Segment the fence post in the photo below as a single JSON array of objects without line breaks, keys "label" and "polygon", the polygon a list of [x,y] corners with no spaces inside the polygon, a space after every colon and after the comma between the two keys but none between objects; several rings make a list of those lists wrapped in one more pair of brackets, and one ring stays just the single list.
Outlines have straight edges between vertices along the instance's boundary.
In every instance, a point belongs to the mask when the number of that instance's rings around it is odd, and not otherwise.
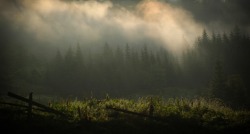
[{"label": "fence post", "polygon": [[82,113],[80,107],[78,105],[77,111],[78,109],[78,114],[81,121],[82,118]]},{"label": "fence post", "polygon": [[154,108],[154,106],[153,101],[151,96],[150,100],[149,109],[149,115],[152,116],[153,116]]},{"label": "fence post", "polygon": [[32,97],[33,99],[32,94],[33,94],[32,91],[29,95],[29,99],[28,108],[28,118],[27,116],[28,121],[31,121],[32,115]]}]

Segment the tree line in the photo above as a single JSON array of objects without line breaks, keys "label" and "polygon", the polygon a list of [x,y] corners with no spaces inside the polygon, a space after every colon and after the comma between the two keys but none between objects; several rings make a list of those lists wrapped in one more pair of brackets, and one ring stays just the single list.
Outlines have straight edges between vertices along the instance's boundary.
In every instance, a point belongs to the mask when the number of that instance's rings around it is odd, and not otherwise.
[{"label": "tree line", "polygon": [[[248,95],[250,95],[249,85],[250,77],[250,37],[239,28],[236,27],[228,33],[214,33],[208,34],[205,29],[200,37],[198,37],[192,48],[187,48],[179,59],[166,49],[154,44],[150,44],[137,46],[132,44],[116,45],[105,43],[97,48],[99,50],[83,49],[83,45],[78,44],[75,48],[70,47],[65,51],[58,50],[54,52],[54,57],[47,61],[30,54],[22,45],[4,45],[5,49],[1,53],[7,60],[2,60],[1,73],[2,87],[7,88],[40,88],[62,94],[73,94],[78,95],[83,92],[91,92],[91,91],[122,94],[126,92],[133,92],[138,93],[160,89],[163,90],[170,87],[193,88],[202,92],[204,95],[221,99],[227,101],[230,105],[239,104],[250,105]],[[176,92],[174,89],[172,92]]]},{"label": "tree line", "polygon": [[250,79],[249,75],[250,73],[250,59],[247,57],[250,57],[250,39],[248,35],[242,31],[236,26],[231,32],[227,34],[225,33],[221,34],[217,33],[212,33],[210,37],[204,29],[202,36],[198,38],[195,44],[194,49],[191,49],[185,52],[183,61],[184,61],[185,76],[188,83],[192,83],[194,85],[198,85],[195,83],[200,83],[207,86],[207,93],[211,97],[219,98],[227,102],[231,105],[237,105],[241,104],[246,106],[250,104],[249,102],[248,95],[250,95],[249,85],[248,83]]},{"label": "tree line", "polygon": [[50,86],[56,89],[65,89],[66,92],[68,89],[81,90],[93,90],[93,89],[114,91],[118,90],[149,90],[158,88],[162,88],[168,86],[177,84],[177,79],[176,74],[178,71],[177,63],[173,61],[172,56],[164,49],[160,48],[156,50],[150,50],[147,45],[137,49],[127,44],[123,47],[120,46],[112,47],[107,43],[101,47],[99,52],[93,52],[83,53],[79,44],[74,52],[71,47],[67,51],[63,56],[58,49],[56,56],[49,66],[47,72],[45,82]]},{"label": "tree line", "polygon": [[99,52],[93,52],[83,53],[79,44],[74,52],[70,47],[63,56],[58,49],[56,56],[47,69],[45,82],[54,89],[63,90],[66,92],[70,89],[80,92],[82,91],[101,90],[112,92],[122,92],[127,90],[131,90],[137,92],[141,92],[149,90],[162,89],[169,87],[184,87],[199,88],[206,87],[204,91],[207,95],[225,100],[232,104],[236,104],[240,103],[244,104],[248,104],[247,97],[249,93],[249,85],[246,84],[250,79],[249,75],[250,73],[250,62],[248,58],[250,55],[250,40],[248,35],[240,30],[237,26],[229,33],[213,33],[210,35],[204,30],[201,36],[197,40],[193,48],[190,48],[184,51],[180,61],[164,48],[158,47],[152,49],[150,45],[141,45],[143,47],[135,48],[131,45],[127,44],[124,46],[112,46],[106,43],[101,48]]}]

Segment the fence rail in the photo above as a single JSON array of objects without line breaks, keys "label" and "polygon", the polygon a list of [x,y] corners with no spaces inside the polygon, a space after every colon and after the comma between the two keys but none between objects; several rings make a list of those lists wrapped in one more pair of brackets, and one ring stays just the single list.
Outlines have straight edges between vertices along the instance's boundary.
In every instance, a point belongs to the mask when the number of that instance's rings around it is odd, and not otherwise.
[{"label": "fence rail", "polygon": [[[23,97],[11,92],[8,92],[8,96],[23,102],[27,103],[27,105],[23,105],[11,103],[5,102],[0,102],[0,104],[8,105],[13,106],[19,107],[22,108],[26,108],[27,110],[27,119],[30,120],[31,120],[32,116],[32,110],[38,110],[44,112],[52,113],[58,115],[66,117],[69,117],[69,115],[64,114],[64,113],[57,110],[53,109],[49,107],[34,101],[33,100],[33,93],[31,93],[30,92],[29,97],[28,99],[24,97]],[[35,106],[37,107],[34,107]]]},{"label": "fence rail", "polygon": [[166,120],[167,119],[163,119],[163,118],[151,115],[140,113],[135,112],[126,110],[124,109],[116,108],[111,106],[107,106],[106,109],[110,110],[114,110],[115,111],[124,113],[134,115],[141,117],[145,117],[151,119],[159,121],[161,121],[165,122]]}]

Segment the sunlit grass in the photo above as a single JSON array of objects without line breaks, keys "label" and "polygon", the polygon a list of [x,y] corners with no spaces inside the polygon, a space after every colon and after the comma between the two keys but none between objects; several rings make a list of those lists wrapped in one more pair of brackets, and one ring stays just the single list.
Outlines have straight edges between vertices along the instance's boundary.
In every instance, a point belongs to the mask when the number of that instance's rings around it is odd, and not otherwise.
[{"label": "sunlit grass", "polygon": [[[32,124],[37,127],[42,128],[49,128],[47,127],[57,128],[51,132],[62,132],[66,131],[71,132],[72,130],[77,133],[80,132],[84,132],[88,131],[92,133],[106,132],[107,133],[129,133],[133,132],[140,133],[144,133],[150,131],[157,133],[163,132],[176,133],[193,133],[193,130],[200,133],[216,133],[227,132],[233,130],[245,132],[249,130],[248,127],[250,123],[250,111],[244,110],[235,110],[226,105],[220,100],[216,99],[204,98],[186,99],[188,98],[172,98],[166,99],[161,97],[155,96],[142,97],[135,99],[111,98],[107,96],[106,99],[99,100],[95,98],[83,99],[84,100],[73,99],[69,99],[54,101],[49,103],[50,107],[63,113],[68,116],[62,116],[51,113],[44,112],[34,109],[33,112]],[[27,114],[25,109],[20,109],[9,106],[1,106],[0,109],[6,109],[7,113],[5,111],[5,120],[12,121],[16,124],[21,125],[25,129],[30,129],[29,122],[27,125]],[[116,111],[111,109],[107,109],[107,107],[112,107],[137,113],[140,115],[135,115]],[[153,105],[154,109],[153,113],[151,116],[149,110],[150,105]],[[20,114],[19,111],[25,112]]]},{"label": "sunlit grass", "polygon": [[187,120],[198,123],[199,125],[211,127],[222,128],[229,126],[244,124],[250,121],[250,112],[245,110],[234,110],[226,105],[221,101],[217,99],[213,99],[199,98],[195,99],[177,98],[166,99],[159,97],[143,97],[136,99],[112,99],[108,98],[103,100],[98,100],[94,98],[83,100],[79,100],[63,101],[51,104],[51,107],[56,109],[67,113],[72,116],[74,121],[87,120],[97,122],[106,122],[114,120],[125,120],[133,118],[135,119],[141,118],[142,120],[146,117],[140,117],[127,114],[106,109],[107,106],[126,110],[147,115],[149,114],[149,105],[153,103],[154,109],[153,116],[157,118],[167,122],[176,121]]}]

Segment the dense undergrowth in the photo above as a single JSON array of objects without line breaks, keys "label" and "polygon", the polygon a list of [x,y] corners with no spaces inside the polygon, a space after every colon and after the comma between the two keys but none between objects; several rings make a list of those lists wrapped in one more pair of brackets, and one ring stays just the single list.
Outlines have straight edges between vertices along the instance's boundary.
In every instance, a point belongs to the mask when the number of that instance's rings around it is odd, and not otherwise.
[{"label": "dense undergrowth", "polygon": [[[230,132],[239,133],[250,133],[250,112],[246,110],[235,110],[225,105],[224,103],[217,99],[207,99],[203,98],[191,99],[165,99],[158,97],[146,97],[135,99],[112,99],[108,97],[103,100],[98,100],[94,98],[82,100],[66,100],[55,102],[50,102],[50,107],[63,112],[69,116],[68,118],[34,111],[36,115],[32,124],[32,128],[41,128],[45,127],[42,132],[47,133],[77,133],[81,132],[88,133],[232,133]],[[117,111],[111,109],[107,109],[107,107],[111,107],[125,110],[141,114],[142,115],[135,115]],[[149,108],[151,104],[153,107],[153,112],[149,117]],[[19,119],[11,119],[15,120],[15,124],[19,127],[18,122],[24,121]],[[28,129],[30,125],[25,126],[23,123],[20,123],[23,127]],[[48,131],[46,131],[48,127]]]}]

